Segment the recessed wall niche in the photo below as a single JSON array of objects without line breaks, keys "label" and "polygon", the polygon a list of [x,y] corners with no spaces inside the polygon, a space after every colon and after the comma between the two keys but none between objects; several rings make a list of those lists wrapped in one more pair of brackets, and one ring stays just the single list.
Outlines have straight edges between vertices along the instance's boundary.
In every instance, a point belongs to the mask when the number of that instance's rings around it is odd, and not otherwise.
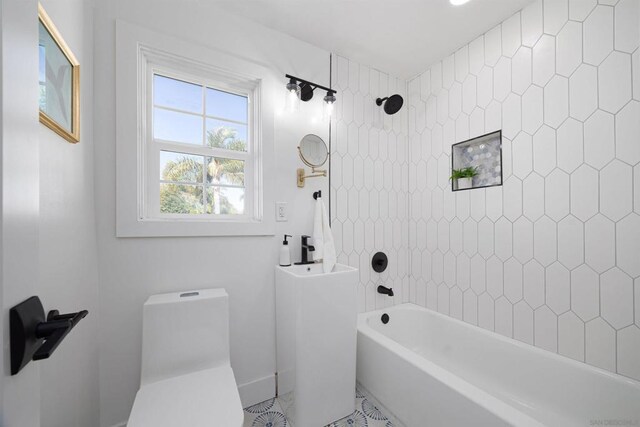
[{"label": "recessed wall niche", "polygon": [[457,191],[496,186],[502,185],[502,144],[501,129],[491,133],[452,145],[452,173],[451,177],[452,191]]}]

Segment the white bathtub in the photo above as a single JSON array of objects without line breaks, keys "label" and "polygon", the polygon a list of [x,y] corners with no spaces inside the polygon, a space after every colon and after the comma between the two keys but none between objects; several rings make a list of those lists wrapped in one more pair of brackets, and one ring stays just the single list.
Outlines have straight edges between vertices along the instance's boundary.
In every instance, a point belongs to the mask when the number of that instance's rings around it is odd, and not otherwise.
[{"label": "white bathtub", "polygon": [[[360,314],[358,319],[357,380],[366,389],[394,416],[408,427],[475,426],[596,426],[601,425],[640,426],[640,383],[493,333],[413,304],[403,304],[391,308]],[[382,324],[381,317],[384,312],[391,318],[387,324]]]}]

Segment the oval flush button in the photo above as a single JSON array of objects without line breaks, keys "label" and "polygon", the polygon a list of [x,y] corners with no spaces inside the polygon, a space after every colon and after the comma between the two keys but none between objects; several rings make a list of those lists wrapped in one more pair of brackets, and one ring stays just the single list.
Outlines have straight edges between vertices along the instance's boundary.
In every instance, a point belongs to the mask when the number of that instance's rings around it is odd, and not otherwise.
[{"label": "oval flush button", "polygon": [[180,297],[189,297],[198,296],[199,294],[199,292],[195,291],[193,292],[188,292],[180,294]]},{"label": "oval flush button", "polygon": [[379,273],[384,272],[386,269],[388,265],[388,259],[385,253],[381,252],[378,252],[373,256],[372,261],[372,266],[373,270]]}]

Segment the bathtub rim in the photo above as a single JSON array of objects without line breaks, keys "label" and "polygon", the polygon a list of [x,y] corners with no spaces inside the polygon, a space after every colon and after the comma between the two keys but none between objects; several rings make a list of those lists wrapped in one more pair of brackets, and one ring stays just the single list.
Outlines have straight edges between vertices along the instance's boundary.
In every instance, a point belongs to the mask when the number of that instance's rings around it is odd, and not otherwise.
[{"label": "bathtub rim", "polygon": [[368,319],[387,313],[392,316],[394,311],[407,310],[425,312],[441,320],[450,322],[472,330],[490,339],[494,339],[509,344],[518,346],[519,348],[582,370],[586,369],[591,371],[600,377],[624,383],[629,386],[636,388],[640,391],[640,382],[625,376],[605,370],[601,368],[560,355],[477,326],[413,303],[404,303],[358,314],[357,333],[378,343],[416,368],[422,370],[439,382],[451,388],[479,406],[494,413],[498,418],[515,425],[544,426],[542,422],[525,413],[470,382],[424,357],[414,352],[376,330],[368,324]]}]

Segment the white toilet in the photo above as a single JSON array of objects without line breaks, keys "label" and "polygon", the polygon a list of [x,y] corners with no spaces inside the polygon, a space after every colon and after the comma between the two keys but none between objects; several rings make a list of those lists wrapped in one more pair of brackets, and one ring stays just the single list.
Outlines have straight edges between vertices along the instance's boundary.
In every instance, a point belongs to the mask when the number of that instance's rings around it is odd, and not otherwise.
[{"label": "white toilet", "polygon": [[199,291],[153,295],[144,303],[141,385],[137,393],[127,427],[173,427],[177,426],[204,427],[220,426],[229,427],[242,427],[244,415],[230,361],[229,344],[229,319],[228,296],[224,289],[211,289]]}]

